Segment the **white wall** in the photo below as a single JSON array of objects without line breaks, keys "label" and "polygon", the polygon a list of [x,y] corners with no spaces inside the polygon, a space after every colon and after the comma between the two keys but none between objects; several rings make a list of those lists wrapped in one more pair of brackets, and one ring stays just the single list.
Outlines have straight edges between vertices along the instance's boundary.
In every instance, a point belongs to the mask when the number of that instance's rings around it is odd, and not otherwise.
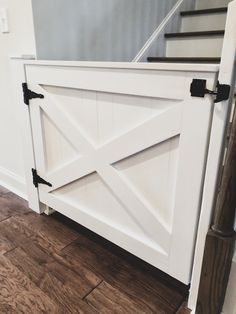
[{"label": "white wall", "polygon": [[0,8],[8,8],[10,32],[5,34],[0,32],[0,110],[0,184],[5,186],[21,195],[25,196],[25,185],[23,159],[21,151],[21,144],[19,123],[21,111],[14,97],[14,91],[12,87],[12,79],[9,62],[9,55],[18,56],[24,54],[35,54],[35,45],[33,24],[32,15],[31,0],[0,0]]}]

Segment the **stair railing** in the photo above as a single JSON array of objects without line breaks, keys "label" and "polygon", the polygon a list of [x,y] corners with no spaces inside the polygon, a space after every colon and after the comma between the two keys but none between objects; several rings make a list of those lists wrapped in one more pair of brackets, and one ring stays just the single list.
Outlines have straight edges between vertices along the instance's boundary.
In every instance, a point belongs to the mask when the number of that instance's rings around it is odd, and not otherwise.
[{"label": "stair railing", "polygon": [[166,27],[168,24],[170,22],[181,7],[185,0],[178,0],[177,2],[171,10],[167,15],[162,22],[153,33],[132,61],[133,62],[140,62],[150,48],[153,44],[163,32]]}]

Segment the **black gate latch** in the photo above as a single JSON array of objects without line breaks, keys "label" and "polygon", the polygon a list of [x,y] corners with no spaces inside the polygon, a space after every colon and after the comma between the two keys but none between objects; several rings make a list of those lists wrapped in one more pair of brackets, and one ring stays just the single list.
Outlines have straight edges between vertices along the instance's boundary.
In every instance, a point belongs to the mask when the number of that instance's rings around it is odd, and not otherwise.
[{"label": "black gate latch", "polygon": [[34,92],[29,89],[28,90],[28,86],[27,83],[23,83],[22,86],[23,90],[24,102],[26,105],[29,105],[29,101],[34,98],[42,98],[40,99],[44,98],[44,95],[40,94],[38,94]]},{"label": "black gate latch", "polygon": [[230,99],[229,98],[231,86],[229,85],[221,84],[218,82],[216,87],[216,91],[211,91],[206,88],[206,85],[207,81],[205,80],[197,79],[193,79],[190,90],[191,94],[191,96],[196,97],[203,97],[207,94],[214,95],[216,96],[216,100],[215,98],[214,103],[216,103]]},{"label": "black gate latch", "polygon": [[46,186],[52,187],[52,184],[46,181],[37,174],[37,170],[36,169],[32,169],[33,183],[36,188],[38,188],[38,185],[41,184],[48,185]]}]

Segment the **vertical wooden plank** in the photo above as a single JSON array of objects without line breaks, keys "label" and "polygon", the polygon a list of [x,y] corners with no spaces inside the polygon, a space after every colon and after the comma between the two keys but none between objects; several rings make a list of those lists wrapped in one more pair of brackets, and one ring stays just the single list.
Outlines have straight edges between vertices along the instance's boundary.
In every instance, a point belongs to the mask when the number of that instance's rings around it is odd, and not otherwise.
[{"label": "vertical wooden plank", "polygon": [[114,133],[113,108],[114,107],[113,102],[113,94],[107,93],[97,93],[97,110],[98,130],[98,143],[99,145],[103,145],[103,144],[111,139]]},{"label": "vertical wooden plank", "polygon": [[[183,106],[184,106],[182,122],[182,130],[180,136],[180,143],[179,160],[176,187],[175,206],[173,221],[172,241],[171,246],[170,275],[175,274],[175,278],[180,278],[184,276],[185,283],[189,284],[191,280],[191,267],[188,268],[187,265],[191,265],[194,252],[194,245],[195,241],[197,224],[199,215],[199,208],[201,203],[202,183],[204,175],[208,142],[209,140],[209,131],[211,119],[212,105],[212,101],[209,97],[205,99],[195,98],[191,97],[189,90],[191,83],[190,76],[188,81],[186,78],[186,87],[185,85],[186,97]],[[213,75],[207,79],[210,88],[213,88],[215,79]],[[177,256],[184,256],[180,263],[176,263]],[[185,271],[189,268],[189,272]]]},{"label": "vertical wooden plank", "polygon": [[45,173],[46,169],[46,156],[44,140],[45,133],[43,130],[41,113],[41,109],[39,104],[39,100],[32,100],[32,104],[33,103],[29,109],[30,111],[30,115],[32,127],[32,132],[35,155],[37,156],[36,161],[36,170],[42,173]]},{"label": "vertical wooden plank", "polygon": [[25,172],[25,176],[27,188],[27,192],[29,207],[36,212],[39,213],[41,212],[39,199],[37,190],[34,186],[32,180],[32,174],[31,169],[35,167],[35,163],[33,143],[32,134],[31,124],[28,106],[24,104],[23,99],[22,87],[22,83],[27,81],[26,80],[24,65],[24,60],[20,59],[11,59],[11,65],[12,73],[12,77],[14,77],[14,85],[15,87],[14,92],[16,101],[19,103],[19,108],[21,119],[21,129],[23,150],[24,158]]}]

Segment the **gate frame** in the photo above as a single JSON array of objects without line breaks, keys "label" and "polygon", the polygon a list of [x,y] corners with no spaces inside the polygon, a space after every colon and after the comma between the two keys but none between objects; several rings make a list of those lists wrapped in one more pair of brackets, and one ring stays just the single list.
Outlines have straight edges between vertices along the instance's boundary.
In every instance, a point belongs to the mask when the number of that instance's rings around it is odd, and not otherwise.
[{"label": "gate frame", "polygon": [[[24,114],[21,107],[22,123],[22,129],[23,147],[25,170],[29,207],[34,209],[37,213],[41,213],[48,207],[44,204],[40,203],[38,192],[32,182],[32,176],[31,169],[35,167],[35,162],[31,124],[28,105],[27,107],[23,101],[21,83],[26,81],[26,74],[25,67],[28,65],[42,65],[96,67],[100,67],[130,69],[165,70],[193,72],[216,72],[215,85],[217,80],[217,74],[219,71],[219,65],[193,64],[158,64],[136,63],[114,63],[90,62],[50,61],[28,60],[17,58],[12,58],[11,64],[15,79],[15,87],[17,100],[24,109]],[[226,121],[229,105],[222,105],[226,102],[216,104],[213,112],[211,140],[210,141],[208,158],[205,176],[204,191],[202,207],[200,214],[200,219],[198,225],[196,250],[195,251],[194,263],[189,302],[189,308],[194,311],[195,306],[197,299],[196,291],[198,291],[198,277],[201,270],[201,257],[204,251],[204,243],[206,234],[209,226],[212,213],[212,206],[208,206],[213,200],[215,189],[215,184],[217,176],[220,156],[216,153],[221,151],[223,131]],[[223,121],[219,116],[219,112],[224,116]]]}]

